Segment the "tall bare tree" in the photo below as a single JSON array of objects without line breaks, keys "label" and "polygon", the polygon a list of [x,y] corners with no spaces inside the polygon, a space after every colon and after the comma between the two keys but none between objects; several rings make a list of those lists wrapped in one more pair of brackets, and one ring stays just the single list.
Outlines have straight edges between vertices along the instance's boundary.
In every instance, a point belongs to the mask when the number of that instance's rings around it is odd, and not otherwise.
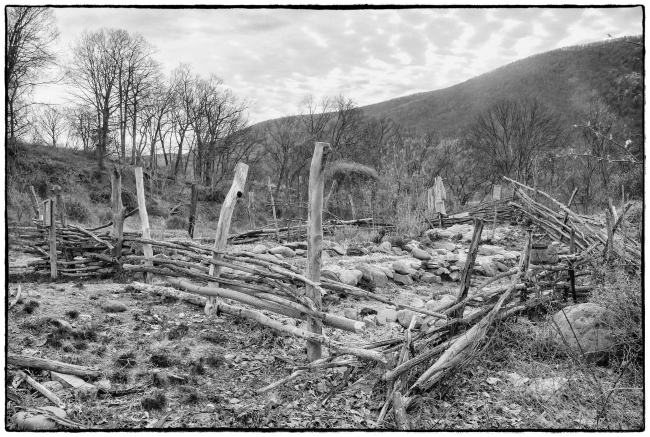
[{"label": "tall bare tree", "polygon": [[65,115],[61,109],[51,104],[44,104],[39,107],[35,114],[35,127],[39,135],[45,142],[50,144],[54,147],[57,147],[57,144],[60,137],[67,131],[68,127]]},{"label": "tall bare tree", "polygon": [[5,104],[6,136],[7,144],[14,144],[21,127],[28,95],[36,85],[43,82],[38,79],[46,69],[54,65],[56,61],[55,45],[59,36],[53,9],[44,7],[12,6],[6,8],[6,49],[5,78],[6,99]]}]

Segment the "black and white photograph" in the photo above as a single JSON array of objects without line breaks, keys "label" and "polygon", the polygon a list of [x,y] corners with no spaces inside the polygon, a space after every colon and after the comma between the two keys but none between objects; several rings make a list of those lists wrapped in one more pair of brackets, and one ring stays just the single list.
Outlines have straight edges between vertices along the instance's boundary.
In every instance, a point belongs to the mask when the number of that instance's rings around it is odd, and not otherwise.
[{"label": "black and white photograph", "polygon": [[645,431],[644,267],[645,85],[645,6],[641,3],[452,4],[288,0],[284,3],[79,2],[5,4],[4,298],[5,432],[266,432],[535,431]]}]

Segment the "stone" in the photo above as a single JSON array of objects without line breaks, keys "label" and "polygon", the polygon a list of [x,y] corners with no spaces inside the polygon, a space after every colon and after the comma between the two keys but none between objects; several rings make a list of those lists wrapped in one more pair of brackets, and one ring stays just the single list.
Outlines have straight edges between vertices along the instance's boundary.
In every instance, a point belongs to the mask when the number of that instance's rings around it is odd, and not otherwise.
[{"label": "stone", "polygon": [[[331,258],[331,257],[328,251],[324,250],[321,253],[321,259],[323,259],[323,260]],[[306,254],[305,255],[306,257]]]},{"label": "stone", "polygon": [[346,251],[346,255],[349,256],[364,256],[369,254],[368,250],[362,247],[355,246],[353,247],[348,247]]},{"label": "stone", "polygon": [[102,305],[102,309],[106,312],[112,313],[117,312],[123,312],[128,310],[127,306],[123,303],[119,301],[115,300],[106,300]]},{"label": "stone", "polygon": [[[306,256],[307,251],[303,249],[295,249],[294,251],[297,256]],[[323,252],[321,253],[325,253],[327,252]]]},{"label": "stone", "polygon": [[393,270],[397,273],[403,275],[407,275],[409,274],[411,269],[410,265],[403,261],[397,261],[393,263]]},{"label": "stone", "polygon": [[400,256],[404,253],[404,251],[398,247],[393,247],[392,249],[394,254]]},{"label": "stone", "polygon": [[270,249],[268,252],[274,255],[281,255],[285,258],[292,258],[296,256],[296,254],[291,248],[283,246],[277,246],[277,247]]},{"label": "stone", "polygon": [[111,382],[107,379],[101,379],[92,384],[99,390],[106,391],[110,390],[112,386]]},{"label": "stone", "polygon": [[442,283],[442,279],[438,276],[432,273],[426,272],[420,277],[420,281],[425,283],[434,284],[440,284]]},{"label": "stone", "polygon": [[362,272],[362,277],[377,287],[384,287],[388,285],[388,279],[386,275],[383,270],[375,266],[370,265],[366,264],[362,264],[358,266],[357,265],[357,269]]},{"label": "stone", "polygon": [[385,266],[379,266],[379,267],[389,279],[393,279],[393,270]]},{"label": "stone", "polygon": [[454,282],[459,282],[461,278],[461,272],[457,271],[454,271],[449,274],[450,279]]},{"label": "stone", "polygon": [[560,395],[562,391],[566,388],[567,378],[561,377],[555,377],[553,378],[539,378],[532,380],[526,391],[526,393],[535,397],[541,401],[547,401]]},{"label": "stone", "polygon": [[258,254],[265,254],[269,251],[268,247],[262,244],[257,244],[252,250],[253,253]]},{"label": "stone", "polygon": [[403,285],[411,285],[413,284],[413,280],[410,276],[397,273],[396,272],[393,276],[393,280],[398,284]]},{"label": "stone", "polygon": [[345,308],[343,312],[344,316],[349,319],[356,320],[358,319],[358,313],[356,309],[352,308]]},{"label": "stone", "polygon": [[57,372],[51,370],[50,374],[53,380],[61,383],[64,387],[68,387],[77,388],[87,383],[82,379],[74,375],[70,375]]},{"label": "stone", "polygon": [[616,323],[614,313],[610,310],[592,303],[583,303],[564,308],[553,315],[553,322],[552,338],[559,346],[564,346],[566,342],[573,351],[579,356],[583,353],[589,362],[606,363],[610,352],[614,350],[617,344],[613,329]]},{"label": "stone", "polygon": [[421,274],[418,270],[411,268],[409,272],[409,276],[414,280],[416,281],[420,278]]},{"label": "stone", "polygon": [[424,301],[418,298],[414,298],[409,302],[409,306],[417,308],[424,308],[425,304]]},{"label": "stone", "polygon": [[434,270],[434,273],[439,276],[444,275],[449,275],[450,273],[450,271],[448,269],[444,268],[439,268]]},{"label": "stone", "polygon": [[348,285],[356,286],[363,275],[361,271],[354,269],[350,270],[344,270],[339,273],[340,281]]},{"label": "stone", "polygon": [[455,303],[457,299],[455,296],[447,294],[440,296],[440,300],[430,300],[427,302],[425,307],[430,311],[436,312],[440,312],[444,308],[449,306],[449,304]]},{"label": "stone", "polygon": [[444,260],[448,262],[455,262],[459,261],[460,258],[458,254],[452,253],[448,253],[448,254],[444,256]]},{"label": "stone", "polygon": [[448,254],[448,251],[446,249],[438,248],[433,250],[439,255],[444,255]]},{"label": "stone", "polygon": [[410,310],[403,310],[397,311],[397,320],[400,325],[405,328],[409,327],[412,317],[415,316],[417,320],[415,324],[415,329],[422,325],[422,318],[416,313]]},{"label": "stone", "polygon": [[499,246],[489,245],[481,245],[478,249],[478,254],[481,255],[485,255],[487,256],[496,254],[500,254],[504,252],[504,248]]},{"label": "stone", "polygon": [[49,390],[55,393],[63,390],[64,386],[58,381],[47,381],[41,384]]},{"label": "stone", "polygon": [[414,248],[411,252],[412,256],[417,259],[426,261],[432,259],[431,255],[424,250],[419,248]]},{"label": "stone", "polygon": [[330,249],[339,255],[344,256],[347,254],[346,250],[339,246],[335,246]]},{"label": "stone", "polygon": [[379,250],[385,253],[389,254],[393,254],[391,243],[387,241],[383,241],[379,246]]},{"label": "stone", "polygon": [[335,281],[340,281],[339,275],[336,273],[330,270],[321,270],[321,277],[327,279],[329,279]]},{"label": "stone", "polygon": [[445,250],[443,251],[453,252],[457,250],[457,248],[455,244],[450,242],[445,242],[441,241],[439,242],[435,242],[434,245],[435,248]]},{"label": "stone", "polygon": [[98,392],[98,388],[91,384],[85,383],[83,386],[77,387],[74,391],[74,395],[77,400],[82,401],[87,401],[96,399]]},{"label": "stone", "polygon": [[406,252],[410,252],[416,247],[413,244],[409,243],[403,246],[404,250],[408,251]]},{"label": "stone", "polygon": [[377,325],[377,321],[374,315],[369,315],[364,317],[363,318],[362,320],[366,325],[371,326],[375,326]]},{"label": "stone", "polygon": [[411,268],[412,269],[418,270],[419,269],[422,267],[422,263],[420,261],[414,262],[416,261],[409,261],[408,264]]},{"label": "stone", "polygon": [[388,323],[395,322],[397,319],[397,311],[393,310],[395,309],[384,309],[380,310],[376,316],[376,319],[379,324],[384,325]]},{"label": "stone", "polygon": [[276,257],[276,258],[281,260],[285,258],[284,257],[282,254],[276,253],[278,254],[274,254],[272,255]]},{"label": "stone", "polygon": [[[32,431],[47,430],[55,430],[57,427],[56,422],[41,414],[37,414],[30,417],[30,413],[24,411],[18,413],[11,418],[18,430]],[[39,407],[47,411],[64,420],[67,416],[67,413],[60,408],[52,406]]]},{"label": "stone", "polygon": [[322,248],[325,249],[331,249],[334,245],[335,247],[335,243],[329,240],[322,240]]},{"label": "stone", "polygon": [[506,265],[498,261],[495,261],[495,264],[497,268],[500,272],[507,272],[509,269]]}]

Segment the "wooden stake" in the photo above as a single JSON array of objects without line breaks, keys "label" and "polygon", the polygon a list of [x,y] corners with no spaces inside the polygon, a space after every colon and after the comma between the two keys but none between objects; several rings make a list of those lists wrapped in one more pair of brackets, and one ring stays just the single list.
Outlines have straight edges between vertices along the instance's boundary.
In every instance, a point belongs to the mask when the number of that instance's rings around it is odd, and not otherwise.
[{"label": "wooden stake", "polygon": [[[578,190],[578,188],[576,187],[573,192],[567,204],[567,207],[570,208],[576,194],[577,194]],[[569,216],[568,212],[565,212],[565,215],[563,220],[563,224],[566,224],[568,220],[568,216]]]},{"label": "wooden stake", "polygon": [[[137,192],[138,206],[140,217],[142,232],[142,238],[147,240],[151,238],[147,209],[146,211],[146,202],[143,177],[143,171],[142,167],[136,167],[135,170],[136,188]],[[153,257],[153,252],[151,244],[143,244],[143,252],[145,257],[152,259]],[[145,273],[145,282],[150,285],[153,281],[153,274],[149,273]],[[153,266],[152,260],[145,261],[145,265],[149,266]],[[194,199],[195,186],[193,184],[193,197]]]},{"label": "wooden stake", "polygon": [[[309,182],[308,235],[308,247],[306,277],[316,283],[320,282],[323,231],[322,230],[322,217],[324,182],[324,171],[327,157],[331,149],[329,143],[317,142],[314,151],[311,163]],[[320,343],[309,341],[307,348],[308,361],[312,362],[321,358],[322,350]],[[317,310],[321,310],[321,294],[314,286],[306,285],[306,294],[314,303]],[[308,331],[320,335],[322,331],[322,321],[311,316],[306,323]]]},{"label": "wooden stake", "polygon": [[273,216],[276,229],[276,239],[279,243],[280,239],[279,234],[279,229],[277,219],[275,204],[271,185],[271,179],[269,175],[268,180],[268,188],[270,196],[270,198],[272,206]]},{"label": "wooden stake", "polygon": [[351,193],[348,193],[349,202],[351,206],[352,219],[355,220],[356,218],[355,210],[354,205],[353,198]]},{"label": "wooden stake", "polygon": [[52,188],[52,192],[56,197],[57,208],[59,212],[60,216],[61,223],[63,228],[67,228],[67,220],[65,210],[65,204],[61,195],[62,188],[58,185],[54,185]]},{"label": "wooden stake", "polygon": [[121,256],[123,240],[123,227],[125,216],[125,209],[122,204],[121,193],[122,189],[121,182],[122,175],[121,170],[114,166],[111,176],[112,194],[111,198],[112,202],[113,223],[113,236],[116,240],[113,257],[118,260]]},{"label": "wooden stake", "polygon": [[495,202],[494,217],[493,226],[491,239],[493,240],[494,239],[497,223],[497,205]]},{"label": "wooden stake", "polygon": [[337,179],[336,181],[335,179],[332,183],[331,187],[327,196],[324,202],[323,210],[327,210],[329,203],[331,197],[333,193],[336,189],[338,185]]},{"label": "wooden stake", "polygon": [[[231,220],[237,200],[241,197],[243,193],[249,166],[243,163],[238,163],[236,167],[232,185],[221,207],[214,247],[215,249],[224,250],[226,249]],[[210,315],[215,314],[217,307],[217,298],[210,297],[207,302],[205,308],[205,314]],[[212,264],[209,271],[211,276],[219,276],[221,271],[221,267]],[[224,255],[213,252],[213,260],[221,260]]]},{"label": "wooden stake", "polygon": [[39,220],[43,220],[43,213],[40,207],[40,204],[39,199],[37,195],[33,186],[30,186],[30,198],[32,202],[32,206],[34,211],[35,217],[35,218]]},{"label": "wooden stake", "polygon": [[51,197],[49,204],[49,218],[50,222],[49,231],[50,259],[51,279],[56,280],[57,278],[57,262],[56,239],[56,197]]},{"label": "wooden stake", "polygon": [[397,426],[397,429],[401,431],[410,430],[410,426],[409,421],[407,416],[402,398],[402,396],[399,391],[393,391],[392,403],[394,414],[395,421]]},{"label": "wooden stake", "polygon": [[[569,265],[569,269],[570,287],[574,303],[577,303],[577,298],[575,284],[575,276],[574,261],[570,259],[568,261]],[[570,247],[570,254],[575,254],[575,232],[572,226],[571,230]]]},{"label": "wooden stake", "polygon": [[[460,281],[460,290],[456,304],[462,302],[467,296],[470,286],[471,277],[480,244],[481,235],[483,228],[483,220],[476,218],[474,221],[474,231],[468,252],[466,261]],[[458,318],[462,316],[465,307],[463,306],[449,316],[452,318]]]},{"label": "wooden stake", "polygon": [[28,375],[21,371],[17,371],[17,374],[21,377],[30,385],[58,407],[61,408],[65,408],[64,403],[53,393]]},{"label": "wooden stake", "polygon": [[189,215],[189,223],[188,232],[191,239],[193,239],[194,235],[196,216],[196,212],[198,197],[198,191],[196,183],[193,183],[191,187],[191,199]]}]

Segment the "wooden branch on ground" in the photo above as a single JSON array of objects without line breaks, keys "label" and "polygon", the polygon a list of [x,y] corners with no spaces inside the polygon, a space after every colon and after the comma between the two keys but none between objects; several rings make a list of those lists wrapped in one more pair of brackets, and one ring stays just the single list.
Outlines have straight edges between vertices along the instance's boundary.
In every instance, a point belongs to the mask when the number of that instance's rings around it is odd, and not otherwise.
[{"label": "wooden branch on ground", "polygon": [[101,376],[101,372],[98,368],[81,366],[75,365],[37,357],[8,354],[6,358],[6,363],[10,365],[21,367],[28,367],[51,371],[84,377],[94,378],[98,378]]},{"label": "wooden branch on ground", "polygon": [[31,386],[52,402],[59,408],[65,408],[65,406],[61,399],[49,390],[22,371],[18,370],[16,373],[21,377]]}]

